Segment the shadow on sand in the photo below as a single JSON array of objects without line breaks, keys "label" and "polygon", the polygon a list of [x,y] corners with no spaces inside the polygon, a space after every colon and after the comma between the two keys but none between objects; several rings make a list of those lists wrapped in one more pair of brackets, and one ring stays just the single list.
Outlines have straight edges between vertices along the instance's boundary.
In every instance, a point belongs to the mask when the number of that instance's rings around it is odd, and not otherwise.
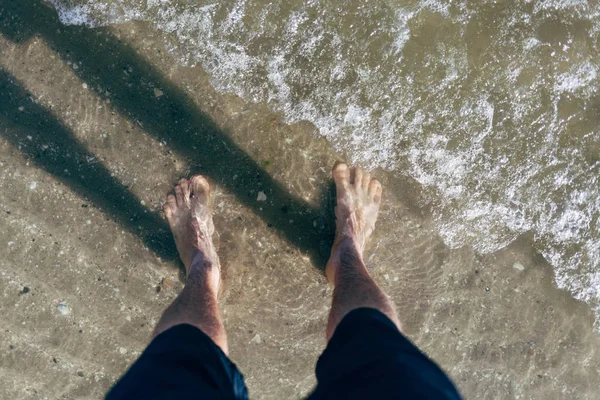
[{"label": "shadow on sand", "polygon": [[[0,92],[2,96],[0,103],[0,125],[4,128],[0,134],[31,161],[70,187],[105,212],[113,217],[116,221],[141,238],[145,245],[161,257],[170,259],[177,255],[175,246],[167,224],[160,216],[147,210],[141,205],[140,200],[129,191],[127,187],[111,176],[110,171],[96,159],[75,137],[71,130],[55,118],[52,114],[34,102],[31,95],[20,86],[12,75],[0,70]],[[24,107],[22,112],[18,107]]]},{"label": "shadow on sand", "polygon": [[[36,35],[40,36],[66,61],[82,61],[83,65],[75,73],[102,97],[109,91],[112,106],[126,117],[141,124],[146,132],[161,141],[189,161],[191,170],[205,175],[229,192],[302,252],[310,256],[317,268],[323,268],[333,236],[333,224],[331,213],[325,208],[315,208],[289,193],[241,149],[184,93],[126,44],[117,38],[106,28],[91,29],[78,26],[62,26],[55,11],[41,0],[23,0],[2,6],[0,17],[0,32],[14,42],[22,42]],[[0,75],[3,97],[0,101],[0,111],[5,122],[14,127],[0,133],[40,166],[77,190],[115,218],[128,229],[141,237],[149,248],[165,258],[177,258],[176,252],[164,221],[158,214],[152,214],[141,206],[138,200],[99,163],[89,164],[81,161],[93,156],[80,144],[69,130],[49,113],[37,105],[25,115],[18,114],[17,108],[28,96],[10,75],[4,73]],[[39,141],[22,146],[25,141],[19,127],[35,131]],[[271,202],[256,202],[256,190],[260,186]],[[54,142],[53,150],[41,148],[42,142]],[[158,100],[154,93],[154,87],[160,88],[164,94]],[[323,187],[323,202],[328,202],[326,193],[330,193],[330,187]],[[314,220],[319,220],[325,229],[313,227]]]}]

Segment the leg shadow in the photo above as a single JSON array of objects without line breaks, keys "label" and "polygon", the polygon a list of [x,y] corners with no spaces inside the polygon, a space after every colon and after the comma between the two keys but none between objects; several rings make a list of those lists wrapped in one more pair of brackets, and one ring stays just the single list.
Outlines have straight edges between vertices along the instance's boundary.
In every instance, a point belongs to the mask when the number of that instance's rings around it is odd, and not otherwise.
[{"label": "leg shadow", "polygon": [[[150,212],[141,205],[140,200],[129,191],[127,187],[111,176],[110,171],[79,143],[71,131],[46,110],[34,102],[32,96],[20,86],[12,75],[0,69],[0,129],[0,135],[39,167],[49,173],[92,202],[104,212],[110,215],[120,224],[134,234],[141,238],[145,245],[159,256],[168,259],[178,258],[176,249],[168,225],[159,215]],[[24,111],[18,110],[23,106]]]},{"label": "leg shadow", "polygon": [[[193,100],[166,78],[152,65],[137,54],[134,49],[121,41],[106,28],[92,29],[76,26],[62,26],[55,11],[40,0],[21,0],[4,6],[0,27],[2,34],[15,41],[22,41],[34,35],[39,35],[66,61],[83,63],[76,72],[100,97],[109,92],[112,105],[125,116],[140,123],[146,132],[163,141],[175,151],[189,160],[192,169],[207,176],[237,197],[240,202],[250,209],[301,251],[309,255],[318,268],[323,268],[328,255],[328,245],[332,242],[333,224],[326,210],[315,208],[291,194],[265,171],[247,154],[235,144],[227,133],[219,129],[212,120],[197,107]],[[257,193],[260,189],[268,196],[268,202],[257,202]],[[159,88],[164,94],[158,99],[154,93],[154,88]]]}]

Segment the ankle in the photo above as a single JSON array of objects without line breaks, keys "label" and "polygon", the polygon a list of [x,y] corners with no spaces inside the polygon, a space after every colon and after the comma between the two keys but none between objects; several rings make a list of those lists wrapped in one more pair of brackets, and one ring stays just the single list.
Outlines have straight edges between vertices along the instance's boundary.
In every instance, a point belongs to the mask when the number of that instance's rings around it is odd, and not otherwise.
[{"label": "ankle", "polygon": [[216,296],[218,292],[220,281],[220,268],[218,262],[207,257],[201,252],[197,252],[193,259],[186,278],[189,283],[200,284],[203,286]]},{"label": "ankle", "polygon": [[330,283],[337,286],[338,276],[341,274],[352,273],[365,273],[369,275],[363,260],[362,254],[362,250],[359,243],[351,237],[344,237],[344,238],[336,242],[332,249],[330,258],[326,266],[326,275]]},{"label": "ankle", "polygon": [[337,261],[336,264],[342,264],[346,263],[348,264],[363,263],[363,247],[359,241],[355,238],[346,236],[340,239],[338,243],[334,247],[332,250],[331,258]]}]

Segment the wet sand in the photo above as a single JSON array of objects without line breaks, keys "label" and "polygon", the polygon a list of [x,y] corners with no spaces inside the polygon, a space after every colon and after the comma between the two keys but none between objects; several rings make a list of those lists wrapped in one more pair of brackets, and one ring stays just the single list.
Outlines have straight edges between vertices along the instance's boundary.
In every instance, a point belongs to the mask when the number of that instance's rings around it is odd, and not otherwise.
[{"label": "wet sand", "polygon": [[[221,301],[232,357],[245,375],[252,399],[303,398],[314,385],[314,365],[325,344],[325,327],[331,292],[322,271],[332,237],[333,219],[330,168],[334,161],[343,158],[307,124],[286,125],[264,105],[247,104],[234,96],[215,93],[203,69],[178,67],[164,51],[160,36],[142,24],[131,23],[104,30],[61,26],[51,8],[39,4],[35,8],[9,7],[0,27],[0,255],[0,309],[5,319],[0,336],[0,398],[99,398],[141,353],[159,316],[183,286],[181,267],[160,208],[166,195],[179,178],[202,172],[214,183],[218,251],[222,259],[224,291]],[[497,253],[481,257],[467,248],[449,250],[435,233],[428,204],[414,181],[375,170],[385,189],[379,224],[367,249],[367,260],[375,279],[394,299],[408,336],[448,372],[466,398],[594,399],[600,386],[600,337],[594,331],[591,308],[554,287],[552,269],[535,251],[530,237],[525,236]]]}]

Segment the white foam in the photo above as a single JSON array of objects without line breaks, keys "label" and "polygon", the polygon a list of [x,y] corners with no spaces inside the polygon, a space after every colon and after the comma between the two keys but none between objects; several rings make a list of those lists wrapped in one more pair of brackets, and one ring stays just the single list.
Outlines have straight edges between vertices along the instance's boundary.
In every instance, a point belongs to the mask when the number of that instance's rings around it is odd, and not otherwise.
[{"label": "white foam", "polygon": [[542,0],[540,1],[536,1],[534,7],[534,12],[539,12],[543,10],[558,10],[567,9],[571,8],[584,10],[589,9],[589,4],[588,0]]},{"label": "white foam", "polygon": [[397,9],[396,12],[396,22],[393,26],[394,39],[392,43],[392,47],[395,55],[401,55],[402,50],[407,41],[410,39],[410,29],[408,23],[411,18],[413,18],[414,12],[408,11],[405,9]]},{"label": "white foam", "polygon": [[597,78],[597,69],[591,62],[587,61],[579,65],[574,66],[571,71],[563,73],[557,76],[555,87],[556,92],[574,92],[580,89],[596,89],[591,83]]},{"label": "white foam", "polygon": [[[424,201],[434,203],[434,216],[440,235],[450,247],[470,246],[482,253],[497,251],[525,232],[533,231],[537,248],[554,267],[556,286],[570,291],[575,298],[588,302],[597,312],[596,328],[600,329],[600,190],[595,149],[600,147],[600,131],[595,124],[576,124],[588,117],[584,105],[596,98],[600,86],[597,61],[600,57],[597,40],[584,41],[586,34],[552,32],[540,36],[544,23],[553,23],[556,12],[567,29],[584,18],[590,39],[600,34],[600,6],[583,0],[550,0],[534,2],[532,12],[524,2],[516,2],[507,15],[500,13],[492,26],[480,20],[485,48],[473,54],[466,39],[474,40],[468,23],[489,12],[487,2],[459,3],[425,0],[391,11],[386,3],[370,2],[358,7],[341,7],[335,2],[313,0],[286,8],[253,0],[238,0],[194,4],[181,0],[122,0],[118,2],[83,0],[48,0],[57,7],[62,23],[95,26],[143,19],[165,33],[168,50],[184,65],[199,63],[212,74],[212,83],[218,90],[232,92],[248,100],[265,103],[283,114],[287,122],[310,120],[335,147],[349,154],[353,162],[368,168],[396,169],[406,161],[409,170],[402,170],[424,186]],[[407,50],[421,54],[421,58],[406,58]],[[434,26],[425,25],[432,14],[436,16]],[[444,27],[434,32],[442,20]]]}]

